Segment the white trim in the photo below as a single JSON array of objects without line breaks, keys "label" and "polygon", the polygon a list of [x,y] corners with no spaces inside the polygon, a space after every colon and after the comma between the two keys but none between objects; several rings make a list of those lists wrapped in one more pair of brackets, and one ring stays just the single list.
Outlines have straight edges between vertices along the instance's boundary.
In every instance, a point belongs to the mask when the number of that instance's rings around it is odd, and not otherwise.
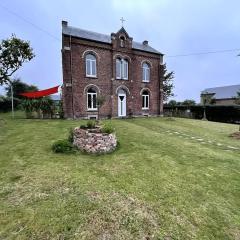
[{"label": "white trim", "polygon": [[[86,53],[85,59],[85,63],[86,77],[97,77],[97,69],[96,56],[90,53],[88,53],[87,55]],[[94,59],[87,59],[87,56],[90,55],[94,57]],[[95,74],[93,74],[93,67],[95,64]],[[89,65],[90,69],[88,69],[88,64],[89,62]],[[90,74],[88,74],[88,70],[90,71]]]},{"label": "white trim", "polygon": [[[87,93],[87,110],[90,111],[96,111],[97,110],[97,106],[95,109],[93,106],[93,97],[95,94],[96,98],[96,107],[97,105],[97,92],[93,93]],[[91,97],[91,106],[89,109],[88,104],[88,98],[89,94]]]},{"label": "white trim", "polygon": [[[143,110],[149,110],[150,102],[150,97],[149,93],[147,94],[142,94],[142,106],[143,104],[142,109]],[[148,101],[145,100],[148,99]],[[148,107],[147,105],[148,102]]]},{"label": "white trim", "polygon": [[[142,67],[142,82],[146,82],[146,83],[150,82],[150,76],[151,72],[149,64],[147,62],[143,62]],[[147,80],[147,70],[148,72],[149,77]],[[147,67],[143,65],[146,64],[147,66]]]}]

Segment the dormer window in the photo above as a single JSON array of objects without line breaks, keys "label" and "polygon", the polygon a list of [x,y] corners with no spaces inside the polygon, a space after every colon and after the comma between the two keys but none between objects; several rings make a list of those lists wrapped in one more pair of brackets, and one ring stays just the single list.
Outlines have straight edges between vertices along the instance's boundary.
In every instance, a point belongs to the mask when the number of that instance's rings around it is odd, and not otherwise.
[{"label": "dormer window", "polygon": [[125,46],[125,38],[126,37],[122,36],[120,38],[120,46],[123,47]]}]

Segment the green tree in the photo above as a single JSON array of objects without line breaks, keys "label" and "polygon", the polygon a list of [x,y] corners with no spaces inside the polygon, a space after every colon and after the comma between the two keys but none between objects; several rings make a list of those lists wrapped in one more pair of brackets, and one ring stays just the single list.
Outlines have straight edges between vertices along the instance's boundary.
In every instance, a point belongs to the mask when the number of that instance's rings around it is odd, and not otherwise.
[{"label": "green tree", "polygon": [[212,97],[214,95],[207,93],[209,92],[206,92],[201,94],[201,99],[203,106],[203,111],[204,109],[203,115],[203,119],[201,120],[207,120],[206,113],[206,105],[214,104],[215,103],[215,99]]},{"label": "green tree", "polygon": [[14,73],[22,66],[24,62],[28,62],[29,61],[35,56],[31,47],[28,41],[25,41],[18,38],[14,35],[13,35],[9,38],[1,41],[0,44],[0,85],[6,84],[10,85],[11,89],[12,107],[12,113],[14,117],[14,113],[13,96],[12,82],[11,78]]},{"label": "green tree", "polygon": [[[22,82],[20,78],[17,78],[12,81],[13,92],[13,96],[17,98],[22,99],[26,97],[19,95],[21,93],[25,92],[38,91],[38,88],[34,85],[29,85],[26,83]],[[9,86],[5,87],[6,95],[9,97],[11,97],[11,86],[7,85]]]},{"label": "green tree", "polygon": [[188,106],[192,106],[196,105],[196,101],[191,99],[187,99],[183,101],[182,104],[183,105]]},{"label": "green tree", "polygon": [[177,105],[177,101],[173,100],[170,100],[167,105],[173,107],[175,107]]},{"label": "green tree", "polygon": [[163,70],[163,87],[162,85],[163,92],[163,100],[166,101],[167,101],[169,97],[174,96],[173,90],[174,86],[173,81],[174,77],[174,73],[173,71],[169,72],[167,70],[166,64],[164,64],[163,67],[162,72]]}]

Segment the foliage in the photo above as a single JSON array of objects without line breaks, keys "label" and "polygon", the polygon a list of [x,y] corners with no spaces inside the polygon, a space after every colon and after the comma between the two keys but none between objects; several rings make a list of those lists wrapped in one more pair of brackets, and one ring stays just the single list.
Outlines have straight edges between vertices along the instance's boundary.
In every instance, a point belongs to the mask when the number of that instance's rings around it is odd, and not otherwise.
[{"label": "foliage", "polygon": [[111,126],[113,125],[109,123],[105,123],[101,129],[102,132],[105,133],[110,134],[114,132],[115,132],[115,130],[113,126]]},{"label": "foliage", "polygon": [[[17,78],[12,81],[13,92],[13,96],[18,98],[20,99],[24,99],[25,97],[18,94],[25,92],[38,91],[38,88],[34,85],[29,85],[26,83],[22,82],[20,78]],[[9,97],[11,97],[11,86],[9,85],[8,84],[6,88],[5,86],[6,95]]]},{"label": "foliage", "polygon": [[174,96],[173,90],[174,86],[173,81],[174,77],[174,73],[173,71],[169,72],[167,72],[166,64],[165,64],[161,67],[163,67],[162,72],[163,70],[163,87],[162,85],[163,93],[163,100],[166,101],[167,101],[169,97]]},{"label": "foliage", "polygon": [[29,61],[35,56],[29,42],[27,41],[22,40],[18,38],[14,35],[13,35],[9,38],[1,41],[0,46],[0,85],[4,84],[5,83],[11,83],[10,77],[22,66],[24,62],[28,62]]},{"label": "foliage", "polygon": [[52,146],[52,151],[56,153],[69,153],[73,152],[73,145],[67,140],[57,140],[59,141],[54,142]]},{"label": "foliage", "polygon": [[86,125],[88,129],[92,129],[95,128],[96,124],[96,121],[94,120],[88,120],[86,124]]},{"label": "foliage", "polygon": [[32,99],[26,99],[28,98],[24,99],[21,101],[21,108],[26,112],[33,112],[35,109],[34,103]]},{"label": "foliage", "polygon": [[[12,101],[10,97],[1,96],[0,94],[0,112],[6,112],[11,111],[12,105]],[[20,102],[18,98],[14,98],[13,100],[14,102],[14,106],[17,107],[18,107]]]},{"label": "foliage", "polygon": [[216,102],[215,99],[214,97],[213,99],[213,94],[210,94],[206,92],[206,93],[201,94],[201,99],[203,106],[210,105],[210,104],[214,104]]},{"label": "foliage", "polygon": [[35,111],[36,112],[40,112],[41,110],[43,114],[51,114],[52,112],[53,104],[54,104],[53,100],[48,97],[42,97],[44,98],[30,99],[26,98],[21,101],[21,107],[26,113],[30,113]]},{"label": "foliage", "polygon": [[98,95],[96,100],[97,102],[97,104],[98,108],[102,108],[101,107],[104,103],[106,99],[104,98],[106,97],[102,95]]},{"label": "foliage", "polygon": [[196,105],[196,101],[191,99],[187,99],[183,101],[182,104],[183,105],[188,106],[192,106]]},{"label": "foliage", "polygon": [[68,141],[71,143],[73,143],[74,139],[74,133],[73,128],[70,128],[69,130]]},{"label": "foliage", "polygon": [[236,97],[234,102],[236,103],[234,104],[240,105],[240,91],[238,92],[237,93],[237,97]]},{"label": "foliage", "polygon": [[169,106],[173,107],[177,105],[177,101],[173,100],[171,100],[166,104]]}]

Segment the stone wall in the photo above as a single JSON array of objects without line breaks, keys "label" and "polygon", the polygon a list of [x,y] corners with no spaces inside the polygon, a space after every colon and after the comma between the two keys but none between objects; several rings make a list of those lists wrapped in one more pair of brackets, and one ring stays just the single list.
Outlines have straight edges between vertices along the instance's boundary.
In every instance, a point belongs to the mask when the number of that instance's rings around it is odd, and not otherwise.
[{"label": "stone wall", "polygon": [[112,134],[102,133],[100,129],[99,128],[95,129],[85,129],[75,128],[73,133],[74,137],[73,145],[75,146],[82,151],[85,151],[89,153],[94,153],[94,154],[111,152],[114,151],[117,145],[117,140],[115,134]]}]

